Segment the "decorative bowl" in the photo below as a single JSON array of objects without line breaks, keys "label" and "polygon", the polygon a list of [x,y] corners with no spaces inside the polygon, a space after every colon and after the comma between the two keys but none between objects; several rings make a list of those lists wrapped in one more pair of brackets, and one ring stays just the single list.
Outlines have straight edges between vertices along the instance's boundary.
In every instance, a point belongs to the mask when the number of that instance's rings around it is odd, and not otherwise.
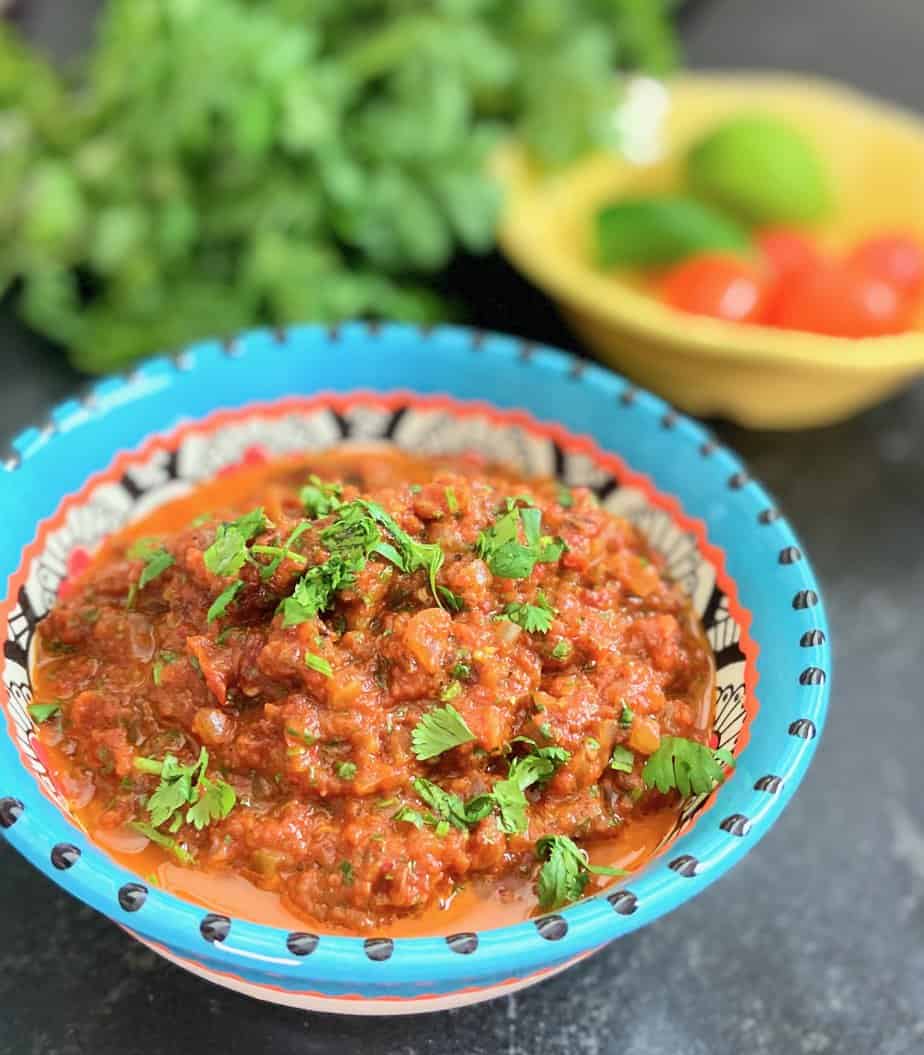
[{"label": "decorative bowl", "polygon": [[598,205],[622,194],[667,192],[681,184],[680,165],[686,146],[727,117],[754,110],[776,114],[807,135],[826,161],[835,186],[837,210],[815,230],[820,243],[835,251],[871,234],[901,227],[924,239],[924,211],[920,204],[920,188],[924,182],[924,121],[832,82],[786,74],[685,74],[665,84],[637,81],[621,118],[632,161],[615,155],[595,156],[551,176],[540,175],[512,148],[497,156],[496,169],[507,190],[508,203],[500,241],[511,262],[556,300],[578,333],[601,358],[693,414],[723,416],[756,428],[789,428],[830,424],[881,400],[924,370],[924,314],[916,329],[902,335],[855,340],[732,323],[675,312],[646,291],[637,273],[603,272],[591,263],[590,221]]},{"label": "decorative bowl", "polygon": [[[817,585],[797,540],[762,488],[701,427],[602,368],[511,338],[447,327],[427,332],[405,326],[350,324],[333,330],[307,326],[196,345],[174,357],[149,360],[128,376],[102,381],[14,439],[0,478],[5,533],[0,562],[9,593],[1,614],[7,629],[0,700],[6,727],[0,738],[0,827],[11,844],[52,880],[170,960],[214,982],[263,999],[305,1008],[356,1014],[399,1014],[447,1008],[506,994],[556,972],[694,897],[748,852],[777,819],[810,763],[825,715],[830,667],[828,633]],[[29,658],[36,624],[101,539],[131,519],[230,465],[342,442],[385,442],[422,452],[478,450],[525,470],[592,487],[607,506],[641,523],[701,612],[719,667],[715,735],[738,756],[736,772],[714,795],[688,803],[657,859],[610,889],[554,914],[495,930],[396,939],[292,933],[221,915],[166,893],[116,864],[75,824],[49,774],[27,708],[30,698]]]}]

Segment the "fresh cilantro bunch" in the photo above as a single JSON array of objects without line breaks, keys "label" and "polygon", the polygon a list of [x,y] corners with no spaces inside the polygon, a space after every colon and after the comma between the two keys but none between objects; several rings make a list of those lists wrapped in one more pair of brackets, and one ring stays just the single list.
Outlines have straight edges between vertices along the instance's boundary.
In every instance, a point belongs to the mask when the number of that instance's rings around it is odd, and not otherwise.
[{"label": "fresh cilantro bunch", "polygon": [[460,246],[479,253],[492,244],[500,197],[485,164],[498,139],[513,134],[528,144],[540,161],[559,164],[612,137],[616,67],[669,68],[674,57],[666,13],[673,0],[202,0],[108,0],[100,17],[95,45],[81,68],[63,77],[0,25],[0,295],[12,286],[20,313],[36,330],[68,347],[74,364],[92,372],[115,368],[138,356],[257,324],[375,315],[420,321],[441,317],[447,310],[423,284]]}]

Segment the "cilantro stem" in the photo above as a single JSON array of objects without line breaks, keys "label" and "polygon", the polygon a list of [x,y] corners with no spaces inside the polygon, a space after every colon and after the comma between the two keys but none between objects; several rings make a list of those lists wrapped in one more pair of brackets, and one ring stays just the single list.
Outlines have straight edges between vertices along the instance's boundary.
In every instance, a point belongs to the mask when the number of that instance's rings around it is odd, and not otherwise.
[{"label": "cilantro stem", "polygon": [[134,768],[141,772],[156,775],[161,775],[163,770],[163,762],[154,759],[143,757],[136,757],[133,762]]}]

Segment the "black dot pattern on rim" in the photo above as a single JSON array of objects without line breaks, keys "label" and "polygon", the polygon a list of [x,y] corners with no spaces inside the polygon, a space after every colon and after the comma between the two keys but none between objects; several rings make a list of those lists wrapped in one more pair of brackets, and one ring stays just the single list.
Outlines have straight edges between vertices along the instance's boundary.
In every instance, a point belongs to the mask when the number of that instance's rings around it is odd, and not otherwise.
[{"label": "black dot pattern on rim", "polygon": [[569,368],[568,375],[571,380],[577,381],[581,379],[587,368],[587,363],[579,359],[573,359]]},{"label": "black dot pattern on rim", "polygon": [[676,410],[671,409],[662,416],[661,421],[662,427],[666,429],[672,429],[677,425],[678,417]]},{"label": "black dot pattern on rim", "polygon": [[819,646],[825,643],[826,637],[823,631],[817,628],[805,632],[800,639],[800,646],[807,647]]},{"label": "black dot pattern on rim", "polygon": [[628,406],[634,404],[637,398],[637,390],[631,387],[626,387],[620,395],[620,400],[623,405]]},{"label": "black dot pattern on rim", "polygon": [[62,870],[66,870],[72,867],[79,859],[81,855],[81,850],[72,844],[68,843],[58,843],[53,848],[51,852],[51,862],[56,869]]},{"label": "black dot pattern on rim", "polygon": [[287,936],[286,946],[289,952],[294,955],[300,957],[307,956],[314,952],[319,943],[319,937],[313,933],[303,932],[292,932]]},{"label": "black dot pattern on rim", "polygon": [[7,796],[0,798],[0,828],[7,829],[12,827],[19,819],[25,810],[22,802],[15,798]]},{"label": "black dot pattern on rim", "polygon": [[720,827],[723,831],[735,836],[742,837],[749,833],[751,826],[750,820],[742,814],[733,814],[726,818],[721,822]]},{"label": "black dot pattern on rim", "polygon": [[762,511],[758,516],[758,520],[761,524],[768,525],[774,522],[780,518],[780,513],[775,509],[770,508]]},{"label": "black dot pattern on rim", "polygon": [[711,456],[718,448],[716,441],[710,439],[701,444],[699,449],[702,456],[707,457]]},{"label": "black dot pattern on rim", "polygon": [[782,549],[779,555],[779,563],[786,565],[795,563],[803,559],[803,555],[800,549],[794,546],[790,546]]},{"label": "black dot pattern on rim", "polygon": [[371,961],[380,962],[384,962],[391,958],[394,950],[394,943],[392,939],[384,938],[369,938],[364,941],[364,950],[366,955]]},{"label": "black dot pattern on rim", "polygon": [[814,590],[808,589],[799,591],[794,597],[792,603],[793,608],[799,610],[811,608],[818,604],[818,595]]},{"label": "black dot pattern on rim", "polygon": [[802,718],[791,723],[788,730],[790,735],[807,740],[813,739],[816,735],[817,730],[815,724],[809,719]]},{"label": "black dot pattern on rim", "polygon": [[475,952],[478,946],[478,937],[476,933],[472,932],[463,932],[447,936],[446,942],[450,949],[454,952],[461,955],[469,955]]},{"label": "black dot pattern on rim", "polygon": [[731,489],[738,490],[744,487],[750,480],[749,474],[742,470],[733,474],[728,481],[728,485]]},{"label": "black dot pattern on rim", "polygon": [[802,685],[810,685],[814,686],[823,684],[826,680],[826,675],[825,671],[817,667],[808,667],[800,673],[799,682]]},{"label": "black dot pattern on rim", "polygon": [[484,331],[480,330],[473,330],[471,333],[471,345],[473,350],[479,351],[484,347],[487,337]]},{"label": "black dot pattern on rim", "polygon": [[566,920],[562,916],[556,915],[547,915],[539,918],[535,920],[535,925],[540,936],[544,939],[550,941],[558,941],[565,937],[568,931],[568,925]]},{"label": "black dot pattern on rim", "polygon": [[669,862],[669,867],[674,871],[683,876],[688,878],[693,877],[698,873],[700,865],[697,859],[691,855],[683,855]]},{"label": "black dot pattern on rim", "polygon": [[326,330],[328,339],[332,342],[336,342],[340,340],[341,334],[341,329],[340,325],[335,323],[328,326]]},{"label": "black dot pattern on rim", "polygon": [[222,349],[225,355],[231,358],[237,358],[243,353],[243,349],[238,340],[233,337],[229,337],[222,340]]},{"label": "black dot pattern on rim", "polygon": [[142,884],[133,882],[125,884],[121,887],[118,893],[118,900],[122,909],[127,912],[134,912],[139,910],[144,904],[148,895],[148,888]]},{"label": "black dot pattern on rim", "polygon": [[635,894],[627,890],[618,890],[608,895],[606,899],[614,910],[621,915],[631,915],[637,910],[638,900]]},{"label": "black dot pattern on rim", "polygon": [[784,783],[782,778],[772,774],[768,774],[758,779],[754,785],[755,790],[766,792],[770,794],[777,794],[782,790]]},{"label": "black dot pattern on rim", "polygon": [[192,369],[193,363],[192,357],[189,352],[184,351],[175,354],[171,357],[175,367],[181,371],[188,371]]},{"label": "black dot pattern on rim", "polygon": [[536,349],[534,343],[527,341],[523,341],[519,343],[518,356],[518,360],[522,363],[527,363],[533,358]]},{"label": "black dot pattern on rim", "polygon": [[[286,328],[281,326],[274,326],[272,330],[273,337],[276,342],[280,344],[285,344],[288,338],[288,334]],[[371,324],[369,324],[371,329]]]},{"label": "black dot pattern on rim", "polygon": [[199,927],[201,936],[208,942],[223,942],[227,937],[231,928],[231,920],[226,916],[214,913],[209,913],[202,920]]},{"label": "black dot pattern on rim", "polygon": [[369,320],[366,324],[367,331],[371,334],[378,335],[382,329],[382,323],[378,320]]}]

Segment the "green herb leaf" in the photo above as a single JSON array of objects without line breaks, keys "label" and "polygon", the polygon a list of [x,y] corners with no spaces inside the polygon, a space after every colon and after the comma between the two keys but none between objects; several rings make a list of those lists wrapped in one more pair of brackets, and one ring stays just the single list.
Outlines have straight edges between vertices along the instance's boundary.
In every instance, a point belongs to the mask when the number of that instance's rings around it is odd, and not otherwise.
[{"label": "green herb leaf", "polygon": [[541,909],[548,910],[560,907],[581,897],[592,874],[614,876],[626,874],[624,870],[602,866],[593,866],[588,863],[587,853],[567,836],[553,835],[541,838],[536,845],[537,856],[545,862],[540,871],[538,886],[538,896]]},{"label": "green herb leaf", "polygon": [[247,543],[255,536],[265,529],[267,524],[262,507],[250,511],[234,521],[220,524],[213,542],[203,553],[205,567],[215,575],[226,577],[237,574],[243,566],[247,558]]},{"label": "green herb leaf", "polygon": [[457,499],[454,490],[451,486],[446,486],[444,490],[448,510],[452,516],[458,513],[459,507]]},{"label": "green herb leaf", "polygon": [[149,823],[138,821],[132,821],[129,826],[143,835],[156,844],[172,853],[184,864],[188,864],[194,861],[194,855],[174,839],[158,831]]},{"label": "green herb leaf", "polygon": [[144,565],[137,584],[139,591],[160,575],[175,563],[174,557],[166,549],[161,548],[148,552],[144,559]]},{"label": "green herb leaf", "polygon": [[45,722],[60,712],[62,705],[58,702],[52,703],[35,703],[28,705],[27,710],[29,714],[36,723],[40,724]]},{"label": "green herb leaf", "polygon": [[734,760],[725,749],[721,754],[698,742],[679,737],[667,736],[662,739],[659,747],[648,759],[641,774],[646,786],[656,788],[663,793],[676,789],[684,797],[708,793],[725,780],[725,773],[721,764],[734,765]]},{"label": "green herb leaf", "polygon": [[534,633],[547,633],[556,614],[555,610],[549,603],[541,591],[537,593],[535,604],[527,603],[509,603],[497,618],[510,620],[529,632]]},{"label": "green herb leaf", "polygon": [[[534,507],[522,508],[513,505],[491,527],[480,532],[476,542],[476,551],[496,577],[516,579],[524,579],[529,577],[537,563],[555,563],[566,549],[563,541],[541,536],[541,512]],[[521,523],[526,541],[525,545],[518,540],[518,527]]]},{"label": "green herb leaf", "polygon": [[293,727],[287,725],[284,730],[287,734],[299,740],[306,746],[313,746],[317,741],[317,737]]},{"label": "green herb leaf", "polygon": [[337,764],[335,768],[337,776],[344,781],[350,781],[354,779],[357,771],[357,767],[355,763],[350,761],[345,761]]},{"label": "green herb leaf", "polygon": [[620,726],[625,727],[631,726],[634,719],[634,713],[630,707],[623,701],[619,721]]},{"label": "green herb leaf", "polygon": [[221,779],[211,780],[205,776],[201,776],[196,787],[197,797],[186,813],[186,822],[193,824],[197,830],[202,830],[213,821],[225,818],[236,804],[236,793],[230,785]]},{"label": "green herb leaf", "polygon": [[459,661],[454,664],[450,671],[450,675],[455,679],[466,681],[471,677],[472,670],[469,664],[463,661]]},{"label": "green herb leaf", "polygon": [[556,643],[551,652],[551,657],[559,661],[565,660],[570,656],[573,649],[569,641],[562,639]]},{"label": "green herb leaf", "polygon": [[207,615],[207,622],[210,623],[216,619],[223,615],[244,584],[241,580],[234,582],[230,585],[217,597],[208,610]]},{"label": "green herb leaf", "polygon": [[446,609],[451,612],[456,613],[461,612],[464,608],[464,599],[447,587],[440,585],[437,589],[438,594],[445,604]]},{"label": "green herb leaf", "polygon": [[442,691],[440,697],[441,701],[446,702],[456,698],[461,694],[462,688],[460,682],[456,680],[451,680]]},{"label": "green herb leaf", "polygon": [[395,542],[395,547],[384,544],[377,547],[376,551],[388,559],[404,572],[411,573],[419,569],[426,569],[431,591],[439,604],[440,598],[436,583],[436,576],[444,561],[444,555],[439,543],[422,543],[415,540],[401,528],[393,518],[379,505],[370,501],[358,499],[358,503],[368,510],[375,520],[390,533]]},{"label": "green herb leaf", "polygon": [[632,773],[634,766],[634,753],[623,745],[616,745],[613,750],[609,764],[610,768],[616,771]]},{"label": "green herb leaf", "polygon": [[175,652],[168,650],[162,650],[158,652],[157,657],[152,665],[152,679],[155,686],[159,686],[161,682],[161,678],[163,667],[176,661],[178,657]]},{"label": "green herb leaf", "polygon": [[557,488],[556,499],[559,506],[563,508],[571,508],[574,504],[574,497],[570,489],[563,484],[559,484]]},{"label": "green herb leaf", "polygon": [[345,885],[352,885],[354,881],[354,871],[351,862],[345,860],[341,862],[340,871]]},{"label": "green herb leaf", "polygon": [[457,795],[445,791],[434,783],[424,778],[413,778],[412,786],[421,799],[429,806],[438,820],[443,820],[461,830],[465,830],[485,817],[492,811],[491,796],[478,796],[467,804]]},{"label": "green herb leaf", "polygon": [[[509,767],[507,779],[495,783],[492,792],[499,810],[501,827],[509,833],[522,833],[528,829],[527,814],[528,801],[524,793],[526,788],[551,778],[558,767],[569,760],[570,754],[563,748],[556,746],[538,749],[533,743],[532,753],[513,761]],[[526,737],[521,739],[532,744]]]},{"label": "green herb leaf", "polygon": [[329,662],[324,658],[308,651],[305,655],[305,662],[306,666],[328,678],[332,677],[333,671]]},{"label": "green herb leaf", "polygon": [[316,519],[327,516],[339,509],[342,504],[342,485],[325,483],[316,474],[310,474],[308,483],[300,489],[299,497],[308,516]]},{"label": "green herb leaf", "polygon": [[407,806],[402,806],[393,816],[392,820],[408,822],[419,829],[423,828],[425,821],[422,813]]},{"label": "green herb leaf", "polygon": [[426,714],[420,719],[412,732],[412,750],[418,760],[423,761],[441,754],[457,746],[474,740],[475,736],[462,717],[450,703],[444,707],[435,709]]}]

